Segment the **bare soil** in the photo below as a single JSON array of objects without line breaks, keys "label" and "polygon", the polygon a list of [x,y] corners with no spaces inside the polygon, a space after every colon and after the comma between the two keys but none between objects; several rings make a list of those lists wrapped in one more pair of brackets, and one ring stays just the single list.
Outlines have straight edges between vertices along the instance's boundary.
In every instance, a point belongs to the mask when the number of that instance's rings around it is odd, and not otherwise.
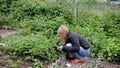
[{"label": "bare soil", "polygon": [[98,68],[120,68],[120,63],[110,63],[106,62],[102,61],[104,62],[100,62],[98,66]]},{"label": "bare soil", "polygon": [[12,30],[0,29],[0,34],[4,34],[12,31],[14,30]]}]

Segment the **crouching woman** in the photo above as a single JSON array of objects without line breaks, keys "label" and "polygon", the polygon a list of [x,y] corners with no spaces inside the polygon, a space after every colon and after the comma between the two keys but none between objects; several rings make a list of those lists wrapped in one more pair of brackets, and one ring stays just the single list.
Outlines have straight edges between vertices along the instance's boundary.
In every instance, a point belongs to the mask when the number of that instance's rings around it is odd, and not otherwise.
[{"label": "crouching woman", "polygon": [[63,40],[64,38],[65,46],[62,46],[58,47],[58,50],[68,53],[65,55],[70,57],[68,58],[72,58],[69,60],[73,63],[77,63],[84,62],[84,57],[87,57],[90,53],[90,45],[88,41],[82,36],[70,30],[64,25],[63,25],[59,27],[57,31],[58,34]]}]

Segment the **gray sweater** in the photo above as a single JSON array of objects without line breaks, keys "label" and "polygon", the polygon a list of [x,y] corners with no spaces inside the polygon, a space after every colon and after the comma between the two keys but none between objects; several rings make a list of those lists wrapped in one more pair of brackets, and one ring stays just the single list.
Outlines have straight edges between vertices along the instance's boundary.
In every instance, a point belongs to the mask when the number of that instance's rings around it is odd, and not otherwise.
[{"label": "gray sweater", "polygon": [[62,50],[66,52],[79,52],[80,46],[84,48],[85,49],[89,49],[90,47],[90,45],[88,41],[86,40],[85,39],[85,38],[78,34],[74,32],[70,31],[69,30],[69,34],[67,36],[66,44],[69,43],[73,44],[72,45],[72,47],[69,47],[69,48],[65,46],[64,45]]}]

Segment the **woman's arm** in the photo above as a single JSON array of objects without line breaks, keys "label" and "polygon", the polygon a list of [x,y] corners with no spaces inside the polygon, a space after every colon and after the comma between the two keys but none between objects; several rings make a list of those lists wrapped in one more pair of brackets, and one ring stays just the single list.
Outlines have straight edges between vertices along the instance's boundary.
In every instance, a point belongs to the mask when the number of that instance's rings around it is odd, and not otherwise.
[{"label": "woman's arm", "polygon": [[71,42],[72,46],[72,47],[63,46],[62,51],[71,52],[79,52],[80,45],[79,42],[79,38],[75,35],[71,36],[71,37],[67,39],[70,44]]}]

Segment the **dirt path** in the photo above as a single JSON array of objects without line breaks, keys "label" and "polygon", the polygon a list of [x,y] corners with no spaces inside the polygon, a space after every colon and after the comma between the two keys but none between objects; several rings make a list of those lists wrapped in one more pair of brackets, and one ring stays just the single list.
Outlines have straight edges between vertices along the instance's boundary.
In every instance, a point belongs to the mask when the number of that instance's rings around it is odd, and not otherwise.
[{"label": "dirt path", "polygon": [[15,34],[16,32],[17,31],[3,29],[0,29],[0,34],[2,38],[4,38],[10,36],[11,34]]},{"label": "dirt path", "polygon": [[[50,64],[52,65],[47,67],[50,68],[120,68],[120,64],[113,63],[109,63],[104,61],[100,61],[102,60],[92,58],[86,57],[84,62],[82,63],[78,63],[76,64],[72,63],[64,58],[66,57],[64,56],[61,57],[63,58],[59,58],[58,61],[57,61],[52,64]],[[67,64],[71,65],[69,67],[65,65]]]},{"label": "dirt path", "polygon": [[67,67],[64,65],[61,67],[59,68],[120,68],[120,64],[113,63],[115,64],[106,62],[103,61],[99,61],[94,59],[87,58],[87,61],[83,63],[79,63],[75,64],[68,62],[71,66],[72,67]]}]

